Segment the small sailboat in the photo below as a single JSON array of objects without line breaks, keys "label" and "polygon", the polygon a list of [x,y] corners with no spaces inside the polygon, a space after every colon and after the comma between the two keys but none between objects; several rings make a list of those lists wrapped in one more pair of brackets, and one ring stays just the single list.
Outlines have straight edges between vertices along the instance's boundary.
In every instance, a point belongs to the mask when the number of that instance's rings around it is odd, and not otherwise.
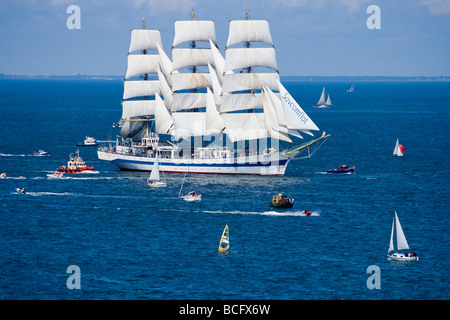
[{"label": "small sailboat", "polygon": [[[179,193],[179,198],[185,201],[190,202],[200,202],[202,197],[202,195],[200,194],[198,194],[194,191],[192,191],[184,195],[181,194],[186,176],[186,175],[190,174],[188,173],[189,169],[188,170],[185,174],[182,185],[181,185]],[[189,175],[188,177],[188,183],[189,181]]]},{"label": "small sailboat", "polygon": [[354,86],[353,83],[349,89],[347,89],[347,92],[352,93],[354,90]]},{"label": "small sailboat", "polygon": [[399,144],[399,142],[398,137],[396,143],[393,154],[395,156],[403,156],[403,154],[405,151],[405,149],[403,145]]},{"label": "small sailboat", "polygon": [[152,167],[151,173],[148,180],[147,181],[148,186],[151,187],[159,188],[168,186],[167,185],[166,182],[162,181],[160,181],[160,177],[159,166],[158,156],[156,155],[155,161]]},{"label": "small sailboat", "polygon": [[218,251],[220,253],[224,252],[229,249],[230,245],[229,238],[229,230],[228,225],[226,225],[223,231],[221,239],[219,244]]},{"label": "small sailboat", "polygon": [[[388,260],[407,261],[416,261],[420,259],[415,252],[407,253],[400,253],[399,250],[409,250],[409,247],[401,226],[396,212],[395,212],[392,225],[391,237],[390,238],[390,243],[388,251]],[[394,228],[396,232],[397,245],[397,249],[395,252],[393,239],[394,237]],[[390,254],[393,250],[395,253]]]},{"label": "small sailboat", "polygon": [[325,87],[324,85],[322,92],[322,93],[319,100],[316,105],[313,105],[313,107],[318,108],[328,108],[332,106],[332,105],[329,93],[327,93],[327,98],[325,101],[326,94]]}]

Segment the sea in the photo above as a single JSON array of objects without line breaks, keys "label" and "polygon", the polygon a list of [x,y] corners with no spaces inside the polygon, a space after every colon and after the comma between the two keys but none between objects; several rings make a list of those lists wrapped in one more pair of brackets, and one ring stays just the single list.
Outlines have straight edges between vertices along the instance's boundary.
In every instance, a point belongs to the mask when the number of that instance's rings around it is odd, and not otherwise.
[{"label": "sea", "polygon": [[[189,203],[179,200],[178,196],[184,174],[165,174],[168,188],[152,189],[145,184],[150,173],[120,171],[114,164],[98,160],[95,147],[77,147],[86,136],[92,136],[106,146],[120,131],[111,125],[120,119],[123,84],[121,80],[19,79],[0,79],[0,172],[6,174],[6,179],[0,179],[0,300],[293,300],[449,300],[450,246],[450,195],[450,81],[283,81],[284,85],[318,127],[331,135],[311,158],[291,160],[283,176],[190,175],[189,182],[203,197],[201,202]],[[387,257],[394,211],[398,215],[411,250],[420,257],[413,262],[388,261]],[[95,167],[93,173],[67,174],[65,179],[54,179],[47,177],[78,151],[87,163]],[[269,207],[272,195],[282,193],[296,200],[292,209],[276,210]],[[226,255],[217,251],[223,229],[228,224],[231,246]],[[314,108],[324,85],[334,105],[326,109]],[[334,175],[325,172],[342,164],[356,166],[355,175]],[[393,157],[393,151],[397,138],[406,150],[403,157]],[[40,149],[50,152],[49,156],[32,156]],[[15,188],[26,188],[26,195],[15,193]],[[312,212],[309,217],[302,213],[306,209]],[[346,92],[353,83],[355,92]]]}]

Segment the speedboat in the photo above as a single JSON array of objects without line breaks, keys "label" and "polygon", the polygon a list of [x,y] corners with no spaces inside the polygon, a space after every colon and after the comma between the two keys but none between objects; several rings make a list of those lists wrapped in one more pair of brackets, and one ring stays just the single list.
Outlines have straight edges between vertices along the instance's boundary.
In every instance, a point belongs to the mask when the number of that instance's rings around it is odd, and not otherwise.
[{"label": "speedboat", "polygon": [[36,156],[49,156],[50,154],[50,153],[43,150],[38,150],[38,152],[33,152],[33,155]]},{"label": "speedboat", "polygon": [[290,198],[282,194],[276,194],[275,196],[274,194],[270,203],[270,207],[275,208],[292,208],[292,207],[294,203],[294,199],[292,198]]},{"label": "speedboat", "polygon": [[48,174],[46,175],[50,178],[56,178],[61,179],[65,178],[64,173],[62,172],[55,172],[52,174]]},{"label": "speedboat", "polygon": [[350,167],[346,165],[340,165],[337,169],[333,169],[327,170],[327,173],[342,174],[353,174],[355,171],[355,166]]},{"label": "speedboat", "polygon": [[98,143],[97,143],[95,138],[94,137],[90,137],[86,136],[86,138],[85,138],[83,143],[80,143],[76,145],[78,146],[98,146]]},{"label": "speedboat", "polygon": [[25,194],[26,193],[25,188],[16,188],[15,191],[20,194]]},{"label": "speedboat", "polygon": [[0,176],[1,179],[6,179],[6,173],[1,173]]},{"label": "speedboat", "polygon": [[186,195],[180,196],[180,200],[181,199],[188,202],[200,202],[202,197],[202,195],[200,194],[195,194],[197,193],[193,192],[194,191],[190,192]]}]

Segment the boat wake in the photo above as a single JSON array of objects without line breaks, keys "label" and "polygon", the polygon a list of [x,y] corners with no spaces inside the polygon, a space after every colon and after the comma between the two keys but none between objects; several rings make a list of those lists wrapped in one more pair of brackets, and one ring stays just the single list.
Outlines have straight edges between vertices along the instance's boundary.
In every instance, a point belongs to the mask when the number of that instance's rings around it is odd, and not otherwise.
[{"label": "boat wake", "polygon": [[[302,209],[302,211],[287,211],[289,210],[277,211],[274,210],[270,211],[259,212],[243,211],[220,211],[222,210],[214,211],[208,211],[206,210],[202,212],[209,213],[214,213],[235,214],[250,214],[254,215],[275,216],[307,216]],[[310,215],[309,216],[320,216],[319,211],[312,211]]]},{"label": "boat wake", "polygon": [[[49,192],[32,192],[26,191],[25,195],[34,196],[48,196],[46,195],[53,196],[60,196],[75,195],[79,195],[75,193],[65,192],[61,193]],[[16,194],[16,192],[12,192],[11,194]]]}]

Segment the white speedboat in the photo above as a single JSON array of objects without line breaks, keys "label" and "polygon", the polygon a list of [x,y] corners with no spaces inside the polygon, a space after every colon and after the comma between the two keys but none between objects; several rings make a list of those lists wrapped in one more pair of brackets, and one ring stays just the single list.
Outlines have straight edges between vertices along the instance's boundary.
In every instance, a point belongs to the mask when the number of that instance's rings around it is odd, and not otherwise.
[{"label": "white speedboat", "polygon": [[49,156],[50,154],[50,153],[43,150],[38,150],[38,152],[33,152],[33,155],[36,156]]}]

